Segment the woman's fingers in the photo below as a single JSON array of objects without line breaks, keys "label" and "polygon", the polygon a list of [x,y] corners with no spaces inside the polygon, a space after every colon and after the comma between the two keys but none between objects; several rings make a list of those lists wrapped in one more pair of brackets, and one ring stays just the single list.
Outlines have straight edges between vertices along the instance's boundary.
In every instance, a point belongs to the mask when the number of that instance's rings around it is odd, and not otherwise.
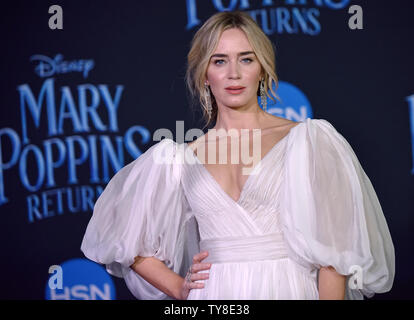
[{"label": "woman's fingers", "polygon": [[204,280],[209,278],[209,274],[207,273],[193,273],[191,276],[191,280],[194,281],[200,280]]},{"label": "woman's fingers", "polygon": [[194,255],[193,260],[193,264],[191,269],[192,273],[195,273],[202,270],[206,270],[210,268],[212,264],[208,263],[201,263],[201,261],[205,259],[208,255],[208,252],[206,251]]},{"label": "woman's fingers", "polygon": [[198,263],[200,262],[208,256],[208,252],[206,251],[202,252],[201,252],[193,256],[193,264]]},{"label": "woman's fingers", "polygon": [[189,288],[192,289],[202,288],[204,287],[204,283],[191,282],[189,285]]},{"label": "woman's fingers", "polygon": [[195,273],[203,270],[207,270],[210,269],[211,265],[210,263],[195,263],[197,264],[193,264],[191,269],[192,273]]},{"label": "woman's fingers", "polygon": [[201,280],[205,280],[209,278],[209,274],[205,272],[202,272],[198,273],[199,271],[206,270],[210,269],[211,265],[210,263],[201,263],[201,261],[205,259],[208,255],[208,251],[203,251],[193,256],[193,263],[191,267],[191,274],[190,278],[191,282],[188,283],[189,289],[195,289],[204,288],[204,283],[202,282],[198,282]]}]

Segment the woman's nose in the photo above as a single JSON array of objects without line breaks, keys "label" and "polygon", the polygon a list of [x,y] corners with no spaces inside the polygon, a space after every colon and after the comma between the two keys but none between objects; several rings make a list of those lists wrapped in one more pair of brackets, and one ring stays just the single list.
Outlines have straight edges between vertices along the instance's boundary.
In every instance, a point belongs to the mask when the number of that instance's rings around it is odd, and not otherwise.
[{"label": "woman's nose", "polygon": [[231,79],[239,79],[241,75],[240,72],[239,66],[237,62],[230,62],[229,64],[229,68],[228,73],[229,71],[228,77]]}]

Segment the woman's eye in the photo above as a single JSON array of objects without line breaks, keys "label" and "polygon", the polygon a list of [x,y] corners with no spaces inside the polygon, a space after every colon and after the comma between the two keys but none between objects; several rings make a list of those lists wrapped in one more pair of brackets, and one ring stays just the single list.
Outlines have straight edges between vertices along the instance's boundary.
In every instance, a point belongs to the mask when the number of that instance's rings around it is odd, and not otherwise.
[{"label": "woman's eye", "polygon": [[224,63],[224,60],[220,59],[219,60],[215,60],[214,63],[215,64],[220,64]]},{"label": "woman's eye", "polygon": [[[221,59],[217,59],[219,60],[215,60],[212,62],[216,65],[221,65],[225,63],[225,60]],[[249,58],[245,58],[241,60],[242,62],[249,63],[253,61],[253,59]]]}]

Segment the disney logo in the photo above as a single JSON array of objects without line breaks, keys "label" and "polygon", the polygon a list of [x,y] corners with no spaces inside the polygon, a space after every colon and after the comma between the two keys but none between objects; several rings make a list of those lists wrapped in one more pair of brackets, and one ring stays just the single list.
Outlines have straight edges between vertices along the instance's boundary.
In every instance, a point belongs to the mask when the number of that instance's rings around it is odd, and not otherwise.
[{"label": "disney logo", "polygon": [[85,79],[88,75],[89,71],[94,67],[94,60],[81,60],[83,59],[68,61],[63,61],[63,54],[57,54],[54,59],[48,57],[43,55],[32,55],[29,60],[39,62],[35,67],[35,73],[41,77],[47,77],[51,76],[55,74],[59,74],[73,72],[82,72]]}]

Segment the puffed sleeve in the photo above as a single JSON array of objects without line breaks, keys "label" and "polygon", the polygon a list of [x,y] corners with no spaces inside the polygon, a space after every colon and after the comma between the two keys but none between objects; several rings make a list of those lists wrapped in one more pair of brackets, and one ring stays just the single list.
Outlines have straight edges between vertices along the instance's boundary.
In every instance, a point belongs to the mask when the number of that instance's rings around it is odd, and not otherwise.
[{"label": "puffed sleeve", "polygon": [[361,300],[365,297],[371,298],[375,293],[383,293],[389,291],[392,287],[395,271],[395,258],[393,242],[380,204],[373,186],[348,142],[329,122],[323,119],[308,119],[293,130],[288,143],[285,164],[283,198],[281,219],[288,251],[291,257],[297,262],[310,270],[317,270],[322,267],[333,266],[338,273],[346,276],[346,299]]},{"label": "puffed sleeve", "polygon": [[152,146],[135,160],[118,171],[110,181],[96,202],[80,248],[88,259],[106,265],[106,269],[111,275],[124,278],[128,288],[137,299],[172,299],[150,284],[130,268],[136,256],[149,257],[153,256],[164,262],[168,268],[182,275],[188,267],[187,237],[189,230],[187,224],[191,217],[191,212],[180,184],[181,165],[177,158],[177,144],[173,140],[166,138]]}]

